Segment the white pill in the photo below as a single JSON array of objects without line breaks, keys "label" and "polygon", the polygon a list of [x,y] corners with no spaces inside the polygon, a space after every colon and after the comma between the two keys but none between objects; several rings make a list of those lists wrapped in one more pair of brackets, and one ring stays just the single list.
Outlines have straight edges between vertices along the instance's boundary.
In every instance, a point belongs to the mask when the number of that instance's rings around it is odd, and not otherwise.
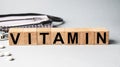
[{"label": "white pill", "polygon": [[4,45],[0,45],[0,49],[4,49],[6,47]]},{"label": "white pill", "polygon": [[7,59],[8,60],[10,61],[14,61],[15,60],[12,56],[8,56]]},{"label": "white pill", "polygon": [[3,57],[4,55],[4,53],[0,52],[0,57]]},{"label": "white pill", "polygon": [[4,55],[6,56],[10,56],[13,55],[9,52],[4,52]]}]

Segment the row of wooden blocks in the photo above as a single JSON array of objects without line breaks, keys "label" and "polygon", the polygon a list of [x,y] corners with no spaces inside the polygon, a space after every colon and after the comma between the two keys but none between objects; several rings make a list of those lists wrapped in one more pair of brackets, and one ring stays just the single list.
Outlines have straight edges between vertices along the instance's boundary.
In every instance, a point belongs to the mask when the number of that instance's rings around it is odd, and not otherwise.
[{"label": "row of wooden blocks", "polygon": [[92,45],[99,44],[109,44],[109,31],[107,29],[103,28],[11,28],[9,31],[8,37],[9,39],[9,45],[44,45],[59,44],[66,44],[64,45],[70,44],[74,44],[72,45],[76,44],[80,45],[84,44],[82,45],[87,44],[94,44]]}]

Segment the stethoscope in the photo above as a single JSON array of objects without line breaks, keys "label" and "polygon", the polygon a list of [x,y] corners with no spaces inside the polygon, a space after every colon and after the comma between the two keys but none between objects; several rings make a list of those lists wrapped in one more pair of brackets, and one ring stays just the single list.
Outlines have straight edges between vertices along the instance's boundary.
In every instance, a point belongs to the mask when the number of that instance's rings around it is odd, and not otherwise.
[{"label": "stethoscope", "polygon": [[35,21],[39,19],[42,20],[42,19],[34,17],[35,16],[43,16],[43,15],[48,17],[48,20],[44,21],[41,22],[37,21],[39,23],[33,24],[22,25],[12,26],[0,26],[0,41],[8,40],[8,32],[9,28],[20,27],[30,26],[31,25],[32,26],[33,25],[37,27],[36,25],[40,24],[45,25],[43,24],[47,25],[45,24],[51,24],[51,27],[57,27],[65,23],[63,19],[62,18],[49,15],[44,14],[32,13],[23,13],[19,14],[12,14],[0,15],[0,18],[13,17],[17,17],[30,16],[34,16],[30,18],[26,18],[18,19],[20,18],[16,19],[12,19],[2,20],[0,20],[1,25],[3,22],[18,21],[27,20],[31,20]]}]

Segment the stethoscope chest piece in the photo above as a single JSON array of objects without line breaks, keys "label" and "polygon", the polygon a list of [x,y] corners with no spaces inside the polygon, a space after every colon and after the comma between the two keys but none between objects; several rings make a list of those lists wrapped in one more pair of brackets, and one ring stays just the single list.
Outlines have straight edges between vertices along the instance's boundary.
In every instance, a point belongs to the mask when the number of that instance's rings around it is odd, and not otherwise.
[{"label": "stethoscope chest piece", "polygon": [[8,38],[8,33],[6,33],[2,31],[0,31],[0,41],[7,40]]}]

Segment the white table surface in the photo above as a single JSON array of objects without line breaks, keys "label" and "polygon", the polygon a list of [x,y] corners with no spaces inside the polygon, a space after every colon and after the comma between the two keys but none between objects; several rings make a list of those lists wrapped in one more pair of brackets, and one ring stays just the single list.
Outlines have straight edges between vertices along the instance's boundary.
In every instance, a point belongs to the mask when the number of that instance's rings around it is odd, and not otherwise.
[{"label": "white table surface", "polygon": [[110,30],[110,40],[111,44],[107,45],[73,45],[69,46],[63,45],[54,45],[30,46],[10,46],[8,45],[8,41],[0,41],[0,45],[6,45],[6,48],[4,49],[0,49],[0,51],[8,51],[12,53],[15,58],[15,61],[10,61],[6,60],[6,57],[0,57],[0,67],[120,67],[120,35],[119,37],[120,31],[119,32],[120,27],[120,0],[1,0],[0,3],[0,14],[17,13],[29,13],[27,12],[41,13],[53,15],[58,16],[63,18],[66,22],[64,25],[58,26],[64,28],[71,27],[69,28],[75,27],[79,28],[86,27],[94,27],[92,28],[99,27],[104,27]]}]

